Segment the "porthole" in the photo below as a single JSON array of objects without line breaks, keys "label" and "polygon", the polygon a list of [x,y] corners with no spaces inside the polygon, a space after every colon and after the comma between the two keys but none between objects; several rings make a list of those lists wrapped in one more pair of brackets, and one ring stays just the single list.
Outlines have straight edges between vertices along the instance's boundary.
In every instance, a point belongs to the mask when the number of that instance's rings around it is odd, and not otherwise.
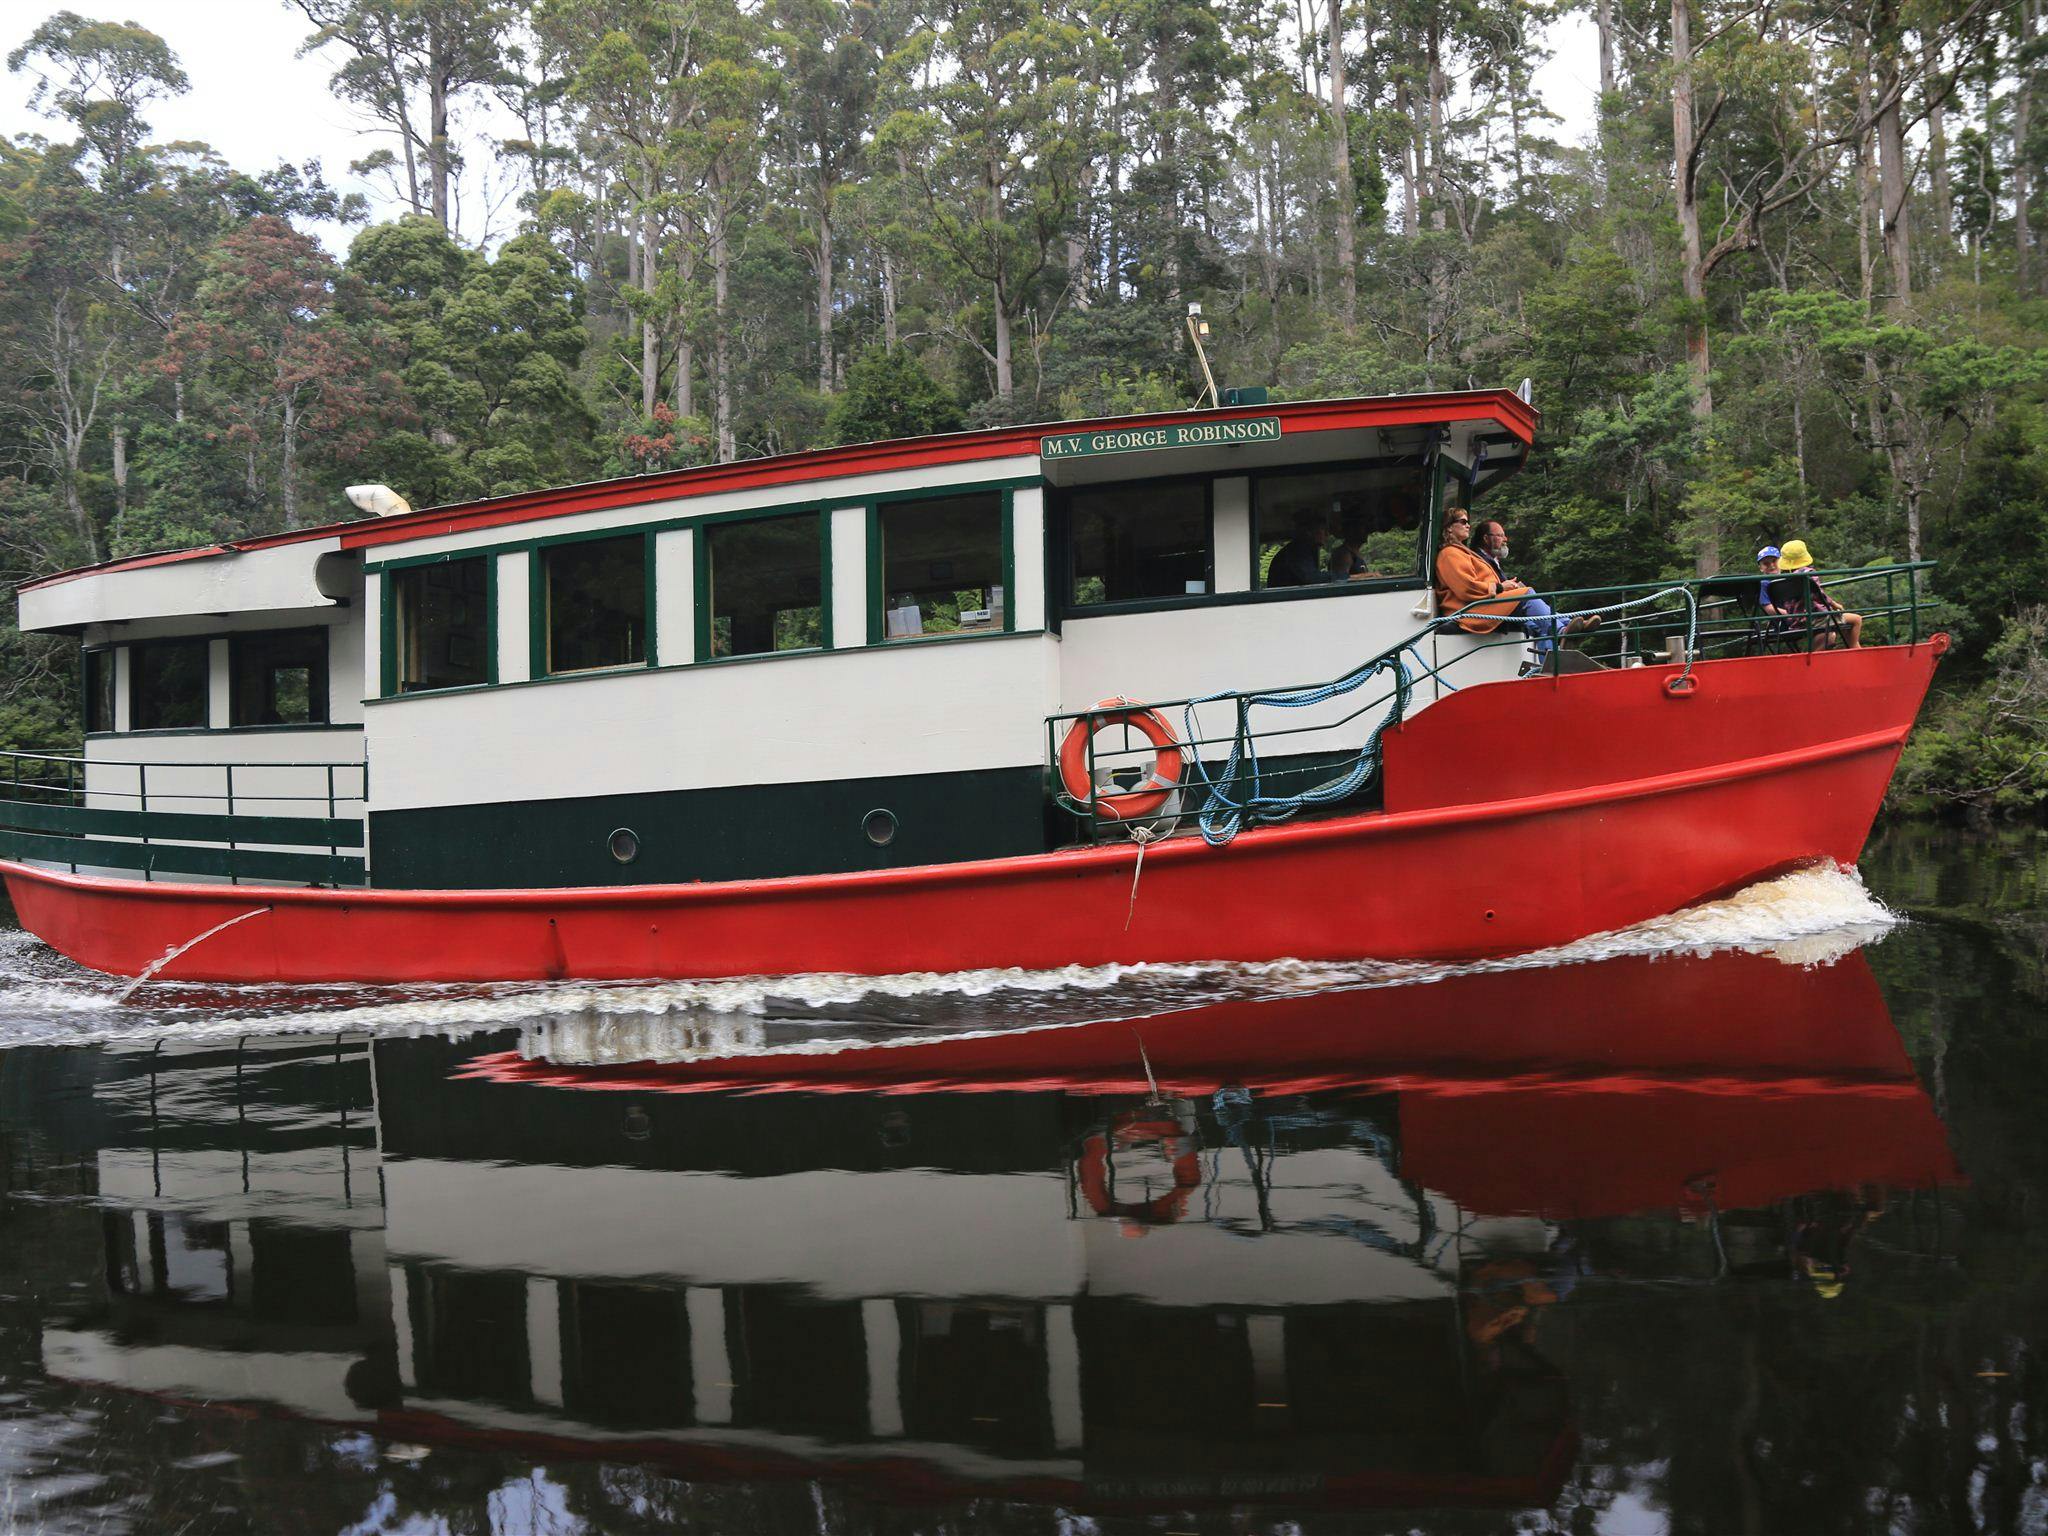
[{"label": "porthole", "polygon": [[877,808],[867,813],[862,822],[862,830],[869,842],[877,847],[885,847],[893,842],[897,831],[897,820],[892,812],[883,808]]},{"label": "porthole", "polygon": [[640,840],[637,833],[629,828],[622,827],[611,831],[608,840],[608,849],[615,861],[622,865],[634,863],[640,851]]}]

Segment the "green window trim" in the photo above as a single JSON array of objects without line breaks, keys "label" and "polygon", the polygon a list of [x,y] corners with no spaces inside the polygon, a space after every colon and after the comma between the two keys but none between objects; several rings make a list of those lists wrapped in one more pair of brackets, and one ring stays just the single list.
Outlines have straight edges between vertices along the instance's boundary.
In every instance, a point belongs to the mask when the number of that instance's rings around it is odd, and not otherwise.
[{"label": "green window trim", "polygon": [[[472,552],[467,550],[382,562],[366,569],[378,576],[377,611],[378,638],[378,698],[461,692],[482,686],[494,686],[499,682],[498,565],[495,553]],[[401,696],[397,686],[397,635],[395,590],[389,578],[394,573],[432,565],[453,563],[474,558],[485,558],[485,624],[488,641],[485,647],[485,684],[464,684],[441,688],[412,690]]]},{"label": "green window trim", "polygon": [[[815,655],[840,649],[834,641],[833,546],[832,531],[833,513],[860,504],[844,502],[812,502],[735,514],[722,514],[701,518],[689,525],[692,535],[693,612],[694,665],[720,664],[779,656]],[[709,525],[771,520],[812,514],[817,518],[820,568],[820,645],[724,657],[712,655],[713,627]],[[650,551],[654,531],[650,530]]]},{"label": "green window trim", "polygon": [[[498,548],[493,556],[491,597],[492,629],[496,633],[496,554],[523,552],[527,555],[529,680],[593,676],[647,670],[658,666],[658,624],[657,579],[655,570],[657,526],[637,525],[557,535]],[[644,637],[642,660],[603,667],[556,671],[548,668],[548,611],[546,554],[550,549],[580,543],[625,539],[642,534],[642,629]],[[499,685],[494,646],[491,685]]]},{"label": "green window trim", "polygon": [[[881,509],[886,506],[924,500],[951,499],[994,492],[1000,495],[1000,572],[1005,595],[1003,624],[1000,631],[975,631],[922,637],[920,644],[981,636],[991,633],[1016,634],[1017,593],[1015,583],[1015,495],[1018,485],[1007,483],[992,486],[926,489],[839,504],[842,509],[860,508],[864,514],[864,563],[865,645],[885,648],[892,643],[886,633],[887,610],[881,535]],[[1051,607],[1049,592],[1045,606]]]}]

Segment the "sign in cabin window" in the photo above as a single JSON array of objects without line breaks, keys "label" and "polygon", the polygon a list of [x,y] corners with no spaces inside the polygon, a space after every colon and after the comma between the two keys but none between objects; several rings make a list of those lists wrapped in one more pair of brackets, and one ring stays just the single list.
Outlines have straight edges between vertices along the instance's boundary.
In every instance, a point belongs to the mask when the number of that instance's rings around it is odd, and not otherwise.
[{"label": "sign in cabin window", "polygon": [[395,689],[399,693],[481,684],[488,681],[490,648],[494,642],[489,623],[487,556],[410,567],[386,573],[394,603]]},{"label": "sign in cabin window", "polygon": [[626,536],[574,542],[544,549],[542,556],[546,644],[545,671],[554,674],[645,664],[649,619],[646,535],[637,533]]},{"label": "sign in cabin window", "polygon": [[1258,543],[1255,571],[1260,588],[1294,587],[1357,580],[1419,580],[1423,571],[1423,525],[1427,504],[1427,469],[1417,464],[1257,476],[1253,482],[1253,504]]},{"label": "sign in cabin window", "polygon": [[714,658],[816,648],[824,645],[823,573],[821,513],[804,514],[708,525],[704,530],[709,622],[707,655]]},{"label": "sign in cabin window", "polygon": [[131,648],[131,728],[136,730],[205,728],[208,724],[209,676],[209,642],[205,639],[145,643]]},{"label": "sign in cabin window", "polygon": [[328,630],[321,628],[239,634],[230,637],[231,723],[235,726],[316,725],[328,722]]},{"label": "sign in cabin window", "polygon": [[1073,605],[1176,598],[1208,594],[1213,584],[1213,542],[1209,482],[1204,479],[1111,485],[1074,490],[1067,498],[1067,522],[1072,561],[1069,601]]},{"label": "sign in cabin window", "polygon": [[85,651],[83,657],[84,720],[86,732],[111,732],[114,728],[114,681],[115,651],[111,648]]},{"label": "sign in cabin window", "polygon": [[883,504],[878,509],[884,638],[894,640],[947,634],[1001,631],[1005,626],[1007,595],[1003,584],[1002,499],[998,492]]}]

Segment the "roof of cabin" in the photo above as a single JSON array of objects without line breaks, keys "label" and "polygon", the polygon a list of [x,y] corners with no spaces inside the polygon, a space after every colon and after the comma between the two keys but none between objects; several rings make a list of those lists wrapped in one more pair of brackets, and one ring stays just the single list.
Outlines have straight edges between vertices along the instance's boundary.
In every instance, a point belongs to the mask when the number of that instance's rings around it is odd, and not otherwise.
[{"label": "roof of cabin", "polygon": [[21,582],[16,591],[27,591],[88,576],[332,539],[345,551],[579,513],[762,487],[1037,455],[1043,438],[1158,425],[1235,421],[1278,416],[1284,432],[1384,428],[1490,416],[1523,445],[1532,443],[1539,412],[1510,390],[1478,390],[1296,402],[1017,425],[809,450],[512,494],[378,518],[365,518],[208,545],[132,555]]}]

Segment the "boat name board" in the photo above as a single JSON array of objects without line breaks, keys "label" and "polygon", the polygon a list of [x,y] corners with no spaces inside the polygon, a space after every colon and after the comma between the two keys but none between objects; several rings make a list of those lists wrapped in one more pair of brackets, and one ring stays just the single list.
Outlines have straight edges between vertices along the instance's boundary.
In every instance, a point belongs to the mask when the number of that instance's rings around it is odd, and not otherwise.
[{"label": "boat name board", "polygon": [[1282,437],[1281,418],[1274,416],[1231,421],[1190,423],[1042,437],[1040,451],[1043,459],[1061,459],[1107,453],[1276,441]]}]

